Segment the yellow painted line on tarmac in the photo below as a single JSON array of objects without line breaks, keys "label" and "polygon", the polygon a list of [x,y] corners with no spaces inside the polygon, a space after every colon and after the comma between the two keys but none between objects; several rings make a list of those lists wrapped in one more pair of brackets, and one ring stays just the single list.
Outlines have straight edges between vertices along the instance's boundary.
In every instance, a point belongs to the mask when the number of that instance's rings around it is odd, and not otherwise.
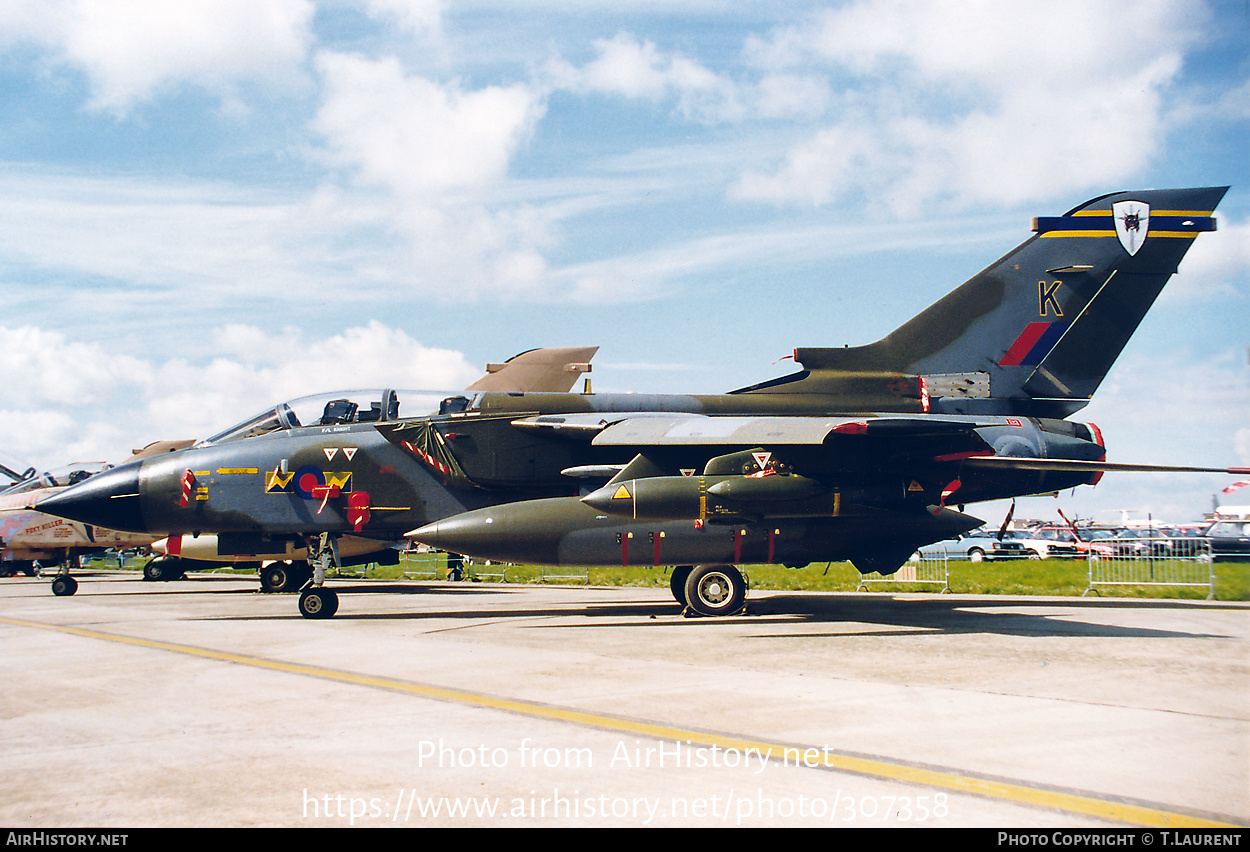
[{"label": "yellow painted line on tarmac", "polygon": [[1231,824],[1145,806],[1099,799],[1074,793],[1035,788],[1016,783],[972,777],[950,771],[896,764],[889,761],[838,753],[825,748],[805,748],[773,742],[705,732],[453,689],[203,648],[107,633],[76,627],[47,624],[0,616],[0,623],[62,633],[338,682],[381,689],[439,700],[658,739],[684,741],[689,744],[774,755],[773,759],[790,758],[784,764],[843,771],[901,783],[913,784],[1136,825],[1157,828],[1222,828]]}]

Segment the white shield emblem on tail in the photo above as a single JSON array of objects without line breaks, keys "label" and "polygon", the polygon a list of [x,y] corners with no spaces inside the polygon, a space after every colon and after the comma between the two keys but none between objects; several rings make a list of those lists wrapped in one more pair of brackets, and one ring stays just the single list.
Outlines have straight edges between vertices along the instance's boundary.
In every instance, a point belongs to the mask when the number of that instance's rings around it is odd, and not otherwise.
[{"label": "white shield emblem on tail", "polygon": [[1130,256],[1135,255],[1144,243],[1149,227],[1149,204],[1132,200],[1113,203],[1113,215],[1117,236]]}]

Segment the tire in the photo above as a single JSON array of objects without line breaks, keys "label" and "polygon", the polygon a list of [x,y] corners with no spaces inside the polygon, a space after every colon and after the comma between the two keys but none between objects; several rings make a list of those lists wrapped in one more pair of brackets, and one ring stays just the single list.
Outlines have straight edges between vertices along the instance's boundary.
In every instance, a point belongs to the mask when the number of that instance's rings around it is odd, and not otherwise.
[{"label": "tire", "polygon": [[973,548],[968,551],[968,559],[972,562],[981,562],[985,560],[985,552],[979,548]]},{"label": "tire", "polygon": [[290,565],[284,562],[277,562],[263,568],[259,573],[261,588],[262,593],[273,593],[290,591],[289,585],[293,582],[294,576]]},{"label": "tire", "polygon": [[746,580],[733,565],[707,565],[694,568],[687,579],[685,589],[688,606],[700,615],[713,616],[731,615],[741,610],[745,602],[746,592]]},{"label": "tire", "polygon": [[160,556],[149,560],[144,566],[143,571],[143,577],[144,581],[152,582],[163,581],[171,578],[167,576],[167,564],[170,559],[166,556]]},{"label": "tire", "polygon": [[52,591],[55,596],[70,596],[76,593],[78,586],[76,579],[69,575],[63,575],[55,578],[52,583]]},{"label": "tire", "polygon": [[333,617],[337,611],[338,605],[338,599],[336,594],[333,590],[322,588],[313,588],[301,593],[299,601],[299,611],[302,616],[312,619],[327,619]]},{"label": "tire", "polygon": [[675,566],[672,570],[670,577],[670,589],[676,601],[684,607],[689,604],[686,595],[686,583],[690,574],[694,570],[692,566]]}]

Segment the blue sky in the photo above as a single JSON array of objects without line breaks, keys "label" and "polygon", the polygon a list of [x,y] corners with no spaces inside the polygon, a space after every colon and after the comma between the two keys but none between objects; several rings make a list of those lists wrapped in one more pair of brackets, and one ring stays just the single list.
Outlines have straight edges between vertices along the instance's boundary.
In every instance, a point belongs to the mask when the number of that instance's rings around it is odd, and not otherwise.
[{"label": "blue sky", "polygon": [[[1232,185],[1217,215],[1221,230],[1201,238],[1089,407],[1077,417],[1099,423],[1114,461],[1250,465],[1250,6],[1243,2],[901,2],[787,3],[360,0],[4,0],[0,5],[0,352],[0,428],[6,453],[48,467],[73,459],[118,461],[150,440],[206,435],[279,399],[349,386],[464,387],[490,362],[539,345],[599,344],[593,377],[596,391],[719,392],[787,373],[792,348],[875,341],[1026,238],[1031,216],[1056,215],[1103,192],[1168,186]],[[1032,498],[1018,515],[1141,509],[1180,520],[1199,516],[1228,477],[1123,475],[1059,500]]]}]

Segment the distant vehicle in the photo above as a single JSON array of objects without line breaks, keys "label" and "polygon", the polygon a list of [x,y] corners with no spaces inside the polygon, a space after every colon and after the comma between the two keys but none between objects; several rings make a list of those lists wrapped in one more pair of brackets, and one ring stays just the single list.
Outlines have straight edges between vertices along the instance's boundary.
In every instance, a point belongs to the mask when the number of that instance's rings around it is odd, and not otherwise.
[{"label": "distant vehicle", "polygon": [[1213,524],[1206,532],[1213,558],[1220,561],[1250,561],[1250,520],[1221,520]]},{"label": "distant vehicle", "polygon": [[1210,549],[1206,535],[1209,524],[1188,524],[1180,526],[1164,528],[1163,533],[1170,538],[1172,546],[1172,555],[1184,557],[1200,557],[1210,554]]},{"label": "distant vehicle", "polygon": [[1108,541],[1114,554],[1118,556],[1145,557],[1159,557],[1172,555],[1174,550],[1172,540],[1160,530],[1151,528],[1125,529]]},{"label": "distant vehicle", "polygon": [[1075,543],[1082,557],[1096,559],[1102,557],[1115,555],[1115,549],[1109,542],[1120,532],[1120,528],[1104,527],[1078,527],[1078,537]]},{"label": "distant vehicle", "polygon": [[933,558],[964,559],[974,562],[990,560],[1036,558],[1031,551],[1027,550],[1022,542],[1005,536],[1001,542],[998,538],[996,532],[988,532],[982,529],[955,538],[941,541],[922,547],[919,551],[921,558]]},{"label": "distant vehicle", "polygon": [[1083,554],[1075,542],[1075,537],[1070,531],[1057,528],[1039,528],[1030,530],[1013,530],[1004,533],[1004,540],[1018,541],[1034,556],[1039,559],[1080,558]]}]

